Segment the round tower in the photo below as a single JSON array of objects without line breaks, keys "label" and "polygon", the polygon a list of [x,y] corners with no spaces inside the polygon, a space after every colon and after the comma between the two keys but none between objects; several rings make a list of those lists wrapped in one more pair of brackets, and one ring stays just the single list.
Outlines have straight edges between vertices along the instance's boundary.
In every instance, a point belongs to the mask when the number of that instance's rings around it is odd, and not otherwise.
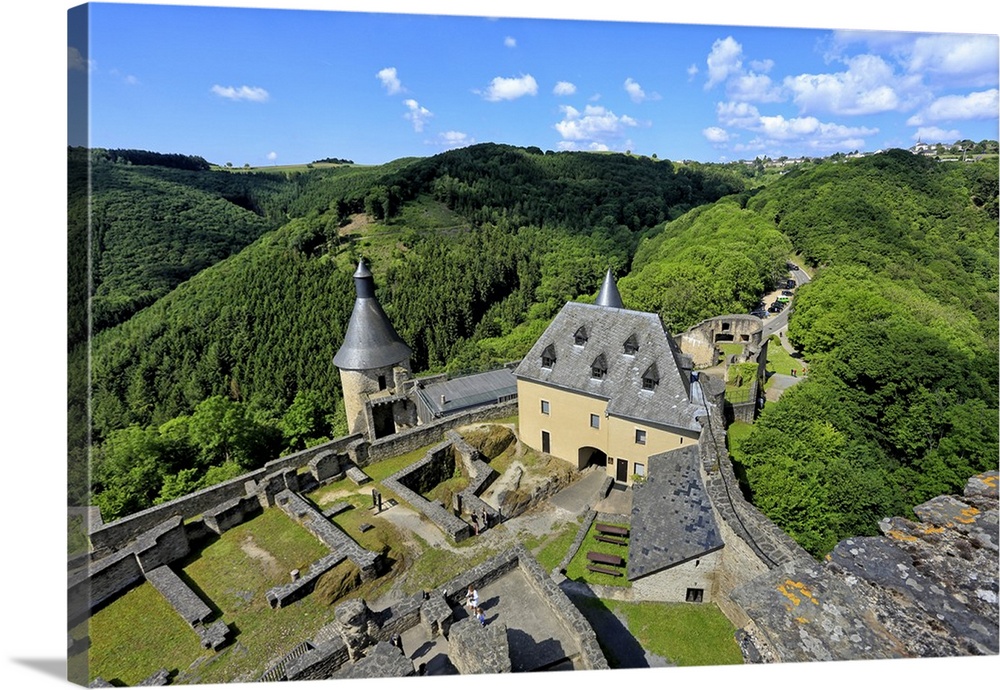
[{"label": "round tower", "polygon": [[373,275],[362,259],[354,274],[356,299],[342,345],[332,360],[340,372],[347,419],[350,433],[364,433],[370,440],[395,432],[400,413],[408,407],[406,400],[399,400],[404,395],[403,384],[411,375],[409,360],[412,352],[396,331],[376,298]]}]

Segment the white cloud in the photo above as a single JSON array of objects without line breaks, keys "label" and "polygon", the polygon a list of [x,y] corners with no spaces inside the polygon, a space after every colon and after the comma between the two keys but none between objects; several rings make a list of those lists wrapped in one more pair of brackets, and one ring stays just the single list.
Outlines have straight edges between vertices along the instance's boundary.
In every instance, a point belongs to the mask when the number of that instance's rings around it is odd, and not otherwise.
[{"label": "white cloud", "polygon": [[110,72],[111,75],[119,79],[126,84],[130,86],[136,86],[140,83],[138,78],[133,75],[123,75],[120,71],[116,69],[112,69]]},{"label": "white cloud", "polygon": [[693,79],[699,72],[697,65],[692,63],[687,69],[686,71],[689,78],[689,81]]},{"label": "white cloud", "polygon": [[591,145],[607,145],[609,140],[618,140],[624,136],[626,128],[637,126],[637,121],[626,115],[619,116],[603,107],[587,105],[582,113],[571,106],[561,106],[564,118],[554,126],[564,141],[578,143],[587,142]]},{"label": "white cloud", "polygon": [[986,76],[996,83],[998,58],[998,42],[996,36],[984,35],[942,34],[915,38],[908,56],[908,69],[912,72],[926,72],[953,77],[977,77]]},{"label": "white cloud", "polygon": [[849,142],[855,148],[864,144],[864,137],[876,134],[879,129],[864,127],[850,127],[833,123],[824,123],[813,117],[786,118],[780,115],[775,116],[762,116],[757,126],[750,128],[768,139],[785,141],[796,140],[815,148]]},{"label": "white cloud", "polygon": [[72,46],[68,46],[68,70],[82,71],[86,72],[94,68],[95,64],[93,61],[89,61],[84,58],[78,49]]},{"label": "white cloud", "polygon": [[717,40],[713,43],[712,49],[707,58],[708,74],[708,79],[705,85],[705,89],[710,89],[715,85],[725,81],[731,74],[738,73],[742,67],[742,46],[731,37]]},{"label": "white cloud", "polygon": [[625,91],[629,94],[631,100],[636,103],[640,103],[646,99],[646,95],[640,85],[630,77],[625,80],[624,87]]},{"label": "white cloud", "polygon": [[784,85],[794,94],[793,99],[803,112],[829,112],[842,115],[863,115],[902,109],[912,104],[917,83],[913,78],[897,78],[891,65],[879,56],[866,54],[847,59],[847,71],[830,74],[805,74],[785,78]]},{"label": "white cloud", "polygon": [[436,140],[436,144],[446,149],[459,148],[471,145],[475,143],[475,139],[463,132],[451,130],[439,134]]},{"label": "white cloud", "polygon": [[380,70],[376,75],[389,95],[393,95],[402,92],[403,88],[397,74],[397,69],[394,67],[388,67]]},{"label": "white cloud", "polygon": [[257,102],[266,102],[269,98],[269,93],[264,89],[260,87],[251,87],[246,85],[238,87],[225,87],[218,85],[214,85],[210,91],[223,98],[239,101],[243,100]]},{"label": "white cloud", "polygon": [[759,121],[760,115],[759,111],[756,106],[743,102],[726,102],[717,104],[716,110],[719,121],[727,126],[744,127],[742,128],[750,127]]},{"label": "white cloud", "polygon": [[516,39],[510,36],[506,36],[504,40],[504,46],[508,48],[514,48],[518,45]]},{"label": "white cloud", "polygon": [[944,96],[936,100],[923,110],[909,118],[906,124],[910,126],[919,126],[929,122],[976,119],[996,118],[1000,107],[1000,99],[997,88],[984,91],[971,93],[967,95],[954,95]]},{"label": "white cloud", "polygon": [[276,152],[272,151],[266,155],[266,159],[273,162],[277,159],[278,155]]},{"label": "white cloud", "polygon": [[727,131],[719,127],[711,126],[702,130],[702,133],[709,142],[716,143],[723,143],[728,141],[730,137]]},{"label": "white cloud", "polygon": [[422,132],[426,121],[434,115],[426,108],[422,106],[414,99],[406,99],[403,103],[408,107],[408,112],[403,116],[412,122],[416,132]]},{"label": "white cloud", "polygon": [[530,74],[517,78],[495,77],[483,95],[486,100],[490,101],[513,100],[526,95],[537,95],[537,82]]},{"label": "white cloud", "polygon": [[748,72],[732,79],[727,86],[727,94],[735,100],[761,102],[776,102],[784,99],[780,89],[767,75]]},{"label": "white cloud", "polygon": [[577,91],[576,87],[573,83],[565,81],[558,81],[553,90],[553,94],[560,96],[567,96],[572,95]]},{"label": "white cloud", "polygon": [[958,130],[946,130],[933,126],[928,127],[919,127],[912,137],[914,141],[921,141],[927,143],[952,143],[962,138]]},{"label": "white cloud", "polygon": [[774,61],[771,59],[765,59],[763,60],[755,60],[750,62],[751,69],[757,72],[767,73],[774,67]]}]

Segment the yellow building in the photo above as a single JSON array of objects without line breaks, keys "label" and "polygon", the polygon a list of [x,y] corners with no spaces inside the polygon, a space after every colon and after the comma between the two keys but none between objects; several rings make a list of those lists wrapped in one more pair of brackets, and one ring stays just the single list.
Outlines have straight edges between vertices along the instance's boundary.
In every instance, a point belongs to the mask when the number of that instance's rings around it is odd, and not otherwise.
[{"label": "yellow building", "polygon": [[658,314],[626,310],[609,270],[595,304],[567,303],[514,371],[517,380],[520,439],[537,450],[562,458],[580,469],[592,464],[604,465],[607,474],[626,484],[649,473],[650,456],[697,443],[706,409],[698,400],[699,387],[691,388],[691,360],[666,333]]}]

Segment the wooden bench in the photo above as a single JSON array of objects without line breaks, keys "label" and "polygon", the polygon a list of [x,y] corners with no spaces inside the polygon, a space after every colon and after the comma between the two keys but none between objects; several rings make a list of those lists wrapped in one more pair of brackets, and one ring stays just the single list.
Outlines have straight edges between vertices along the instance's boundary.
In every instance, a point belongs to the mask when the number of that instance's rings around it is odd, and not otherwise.
[{"label": "wooden bench", "polygon": [[624,538],[620,538],[601,534],[599,534],[594,537],[598,541],[606,543],[610,543],[618,545],[626,545],[628,541]]},{"label": "wooden bench", "polygon": [[601,523],[595,523],[595,529],[602,534],[623,537],[628,537],[629,531],[627,528],[618,526]]},{"label": "wooden bench", "polygon": [[620,566],[624,565],[624,559],[620,556],[599,552],[589,551],[587,555],[588,560],[594,563],[599,563],[609,565]]},{"label": "wooden bench", "polygon": [[608,567],[597,565],[587,565],[588,570],[617,577],[622,575],[622,573],[618,571]]}]

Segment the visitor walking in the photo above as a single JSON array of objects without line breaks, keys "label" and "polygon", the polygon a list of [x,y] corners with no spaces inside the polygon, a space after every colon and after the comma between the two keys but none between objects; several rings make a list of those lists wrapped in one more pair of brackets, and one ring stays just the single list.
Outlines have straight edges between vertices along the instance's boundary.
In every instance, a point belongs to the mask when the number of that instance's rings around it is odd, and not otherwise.
[{"label": "visitor walking", "polygon": [[486,619],[483,611],[481,607],[477,607],[475,610],[475,614],[477,619],[482,627],[485,627],[486,623]]}]

